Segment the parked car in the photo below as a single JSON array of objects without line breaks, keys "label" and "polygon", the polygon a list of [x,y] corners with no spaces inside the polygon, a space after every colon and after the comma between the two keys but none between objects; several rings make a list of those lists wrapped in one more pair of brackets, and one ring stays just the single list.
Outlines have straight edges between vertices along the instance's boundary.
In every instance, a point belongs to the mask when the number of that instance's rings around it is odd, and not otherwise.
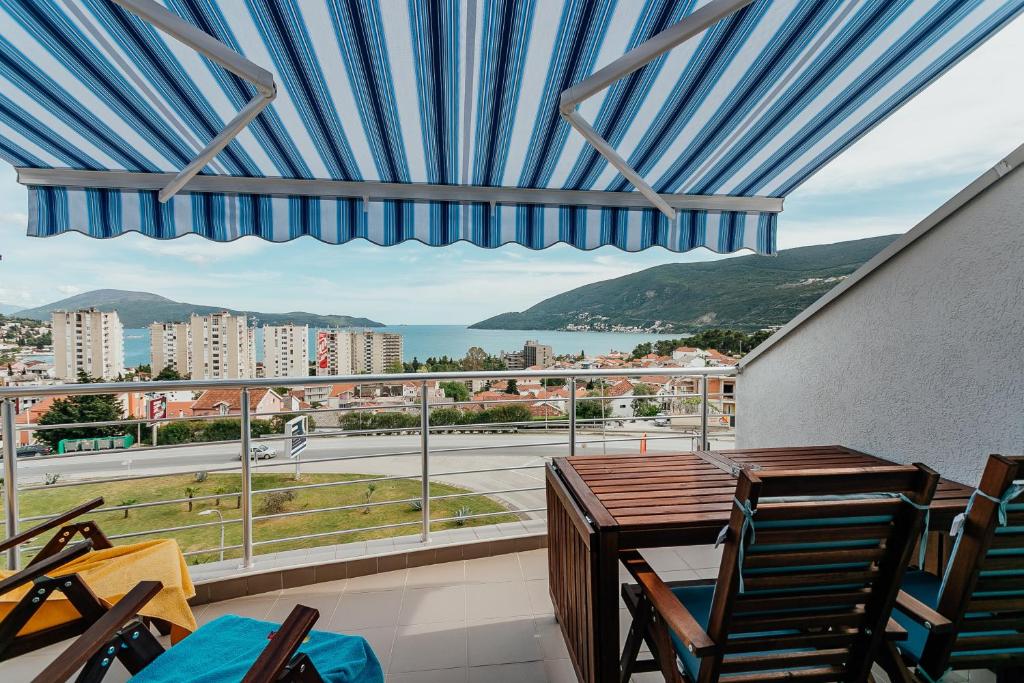
[{"label": "parked car", "polygon": [[659,413],[655,416],[654,425],[660,427],[667,427],[670,425],[670,421],[669,416],[664,413]]},{"label": "parked car", "polygon": [[39,444],[32,444],[19,447],[16,450],[17,457],[30,457],[50,455],[51,451],[50,446]]},{"label": "parked car", "polygon": [[[251,457],[256,460],[267,459],[271,459],[277,457],[277,450],[270,446],[265,444],[259,444],[251,446],[250,451]],[[241,459],[241,454],[238,458]]]}]

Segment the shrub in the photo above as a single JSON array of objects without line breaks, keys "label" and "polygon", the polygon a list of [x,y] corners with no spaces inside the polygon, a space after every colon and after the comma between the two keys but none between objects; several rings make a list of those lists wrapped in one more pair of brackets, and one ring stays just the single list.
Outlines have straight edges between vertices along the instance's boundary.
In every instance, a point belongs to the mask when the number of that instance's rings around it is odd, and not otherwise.
[{"label": "shrub", "polygon": [[261,496],[260,504],[258,509],[259,513],[264,515],[284,513],[285,505],[295,499],[295,494],[290,491],[276,491]]},{"label": "shrub", "polygon": [[472,511],[467,507],[463,506],[458,509],[455,514],[456,519],[454,521],[455,525],[459,527],[464,526],[468,518]]}]

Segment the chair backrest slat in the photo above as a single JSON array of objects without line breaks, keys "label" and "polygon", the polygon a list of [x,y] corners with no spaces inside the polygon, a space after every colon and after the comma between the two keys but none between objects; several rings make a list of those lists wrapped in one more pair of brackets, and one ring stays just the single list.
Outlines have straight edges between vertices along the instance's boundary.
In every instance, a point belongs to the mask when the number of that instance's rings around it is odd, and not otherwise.
[{"label": "chair backrest slat", "polygon": [[[867,677],[873,652],[880,644],[904,570],[923,525],[924,508],[932,501],[939,475],[922,465],[886,467],[741,473],[708,626],[712,640],[723,645],[722,652],[702,658],[699,681],[788,680],[828,680],[863,681]],[[746,502],[753,511],[749,519],[741,507]]]},{"label": "chair backrest slat", "polygon": [[1024,475],[1024,456],[991,455],[978,487],[982,495],[974,496],[960,535],[956,541],[941,593],[938,597],[937,611],[954,624],[948,633],[930,634],[921,657],[920,665],[928,672],[943,672],[950,666],[956,669],[985,668],[1024,663],[1024,525],[1024,495],[1008,504],[1007,524],[1000,524],[998,503]]}]

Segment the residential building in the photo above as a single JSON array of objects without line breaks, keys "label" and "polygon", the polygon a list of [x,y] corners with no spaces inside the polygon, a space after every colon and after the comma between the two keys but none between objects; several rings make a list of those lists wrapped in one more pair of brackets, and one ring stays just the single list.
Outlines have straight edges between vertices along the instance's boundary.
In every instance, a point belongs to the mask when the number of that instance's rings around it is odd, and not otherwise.
[{"label": "residential building", "polygon": [[308,347],[309,329],[308,325],[287,324],[278,326],[263,326],[263,343],[264,349],[263,364],[265,377],[308,377],[309,357]]},{"label": "residential building", "polygon": [[112,380],[122,374],[124,369],[123,329],[117,312],[103,312],[92,309],[73,311],[53,311],[52,316],[52,329],[54,344],[55,377],[72,382],[82,370],[91,377]]},{"label": "residential building", "polygon": [[401,364],[403,357],[403,342],[401,334],[372,332],[354,332],[352,346],[353,354],[353,374],[382,374],[397,363]]},{"label": "residential building", "polygon": [[527,367],[524,355],[522,351],[507,352],[503,351],[500,354],[501,360],[505,363],[508,370],[523,370]]},{"label": "residential building", "polygon": [[182,377],[192,377],[192,359],[191,324],[178,322],[166,323],[153,322],[149,327],[151,340],[151,367],[154,377],[166,368],[171,367]]},{"label": "residential building", "polygon": [[537,366],[545,368],[553,364],[554,360],[553,348],[549,345],[541,344],[535,340],[529,340],[524,343],[523,353],[524,367]]},{"label": "residential building", "polygon": [[[193,416],[232,416],[241,414],[241,392],[236,389],[216,389],[204,391],[191,407]],[[282,412],[286,401],[275,392],[265,388],[255,388],[250,390],[250,414],[261,413]]]},{"label": "residential building", "polygon": [[253,330],[248,327],[246,315],[233,315],[225,311],[201,316],[192,314],[190,321],[192,368],[191,375],[193,379],[250,378],[255,377],[255,361],[253,343]]},{"label": "residential building", "polygon": [[321,376],[345,375],[352,373],[352,361],[353,355],[352,346],[353,340],[351,332],[339,330],[318,330],[316,340],[316,375]]}]

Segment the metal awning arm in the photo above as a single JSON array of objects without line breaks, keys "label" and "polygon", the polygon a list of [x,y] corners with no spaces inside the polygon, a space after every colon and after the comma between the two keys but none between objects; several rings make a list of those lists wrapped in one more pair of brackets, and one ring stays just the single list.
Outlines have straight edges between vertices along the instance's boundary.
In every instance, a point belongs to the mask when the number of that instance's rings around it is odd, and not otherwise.
[{"label": "metal awning arm", "polygon": [[254,86],[258,92],[219,133],[199,153],[194,159],[159,191],[160,202],[166,202],[179,191],[195,176],[221,151],[276,97],[277,91],[273,76],[269,71],[252,62],[220,41],[177,16],[152,0],[110,0],[116,4],[201,54]]},{"label": "metal awning arm", "polygon": [[571,125],[614,167],[664,214],[672,221],[676,218],[675,210],[639,174],[576,110],[579,104],[609,87],[615,82],[641,68],[663,54],[689,39],[701,33],[713,24],[751,4],[754,0],[713,0],[677,23],[645,41],[587,78],[563,91],[560,96],[559,110],[562,117]]}]

